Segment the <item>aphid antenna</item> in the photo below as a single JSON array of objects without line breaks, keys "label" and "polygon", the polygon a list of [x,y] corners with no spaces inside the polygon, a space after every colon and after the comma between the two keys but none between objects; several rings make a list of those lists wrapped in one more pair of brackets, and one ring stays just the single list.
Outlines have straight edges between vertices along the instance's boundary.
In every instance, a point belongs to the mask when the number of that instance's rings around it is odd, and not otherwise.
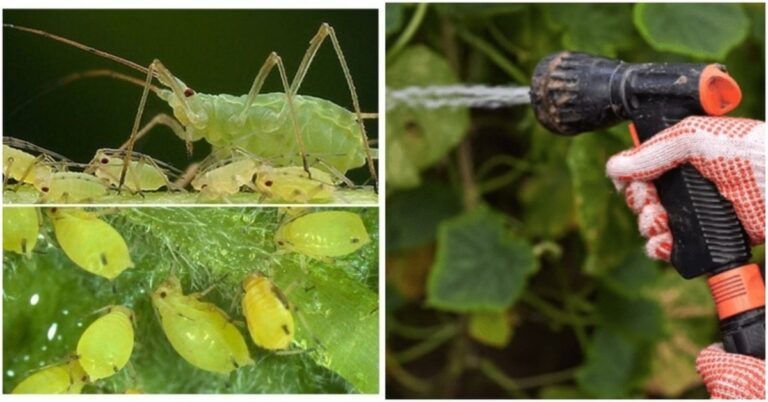
[{"label": "aphid antenna", "polygon": [[41,154],[49,156],[58,160],[59,161],[69,163],[75,163],[67,157],[39,146],[27,141],[16,138],[15,137],[3,136],[3,144],[7,145],[11,147],[20,149],[24,149],[37,152]]},{"label": "aphid antenna", "polygon": [[[14,115],[27,107],[41,98],[63,87],[80,80],[94,78],[100,78],[105,77],[134,84],[143,88],[144,81],[138,78],[124,74],[108,69],[93,69],[69,74],[45,86],[33,95],[22,102],[7,114],[6,118]],[[150,90],[157,95],[161,89],[154,85],[150,85]]]},{"label": "aphid antenna", "polygon": [[66,38],[38,29],[10,24],[3,24],[4,27],[38,35],[52,40],[57,41],[96,55],[116,62],[148,75],[149,70],[145,67],[131,61],[112,54],[78,42],[70,39]]}]

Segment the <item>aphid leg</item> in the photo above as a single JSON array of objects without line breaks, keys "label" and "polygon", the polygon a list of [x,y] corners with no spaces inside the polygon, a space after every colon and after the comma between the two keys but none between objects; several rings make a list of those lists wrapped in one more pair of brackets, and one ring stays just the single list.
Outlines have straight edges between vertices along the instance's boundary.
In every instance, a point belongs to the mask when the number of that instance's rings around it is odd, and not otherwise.
[{"label": "aphid leg", "polygon": [[148,66],[147,75],[144,87],[131,133],[126,145],[127,150],[124,157],[117,193],[120,194],[131,159],[132,153],[136,139],[147,98],[156,66],[160,61],[156,59]]},{"label": "aphid leg", "polygon": [[374,186],[374,190],[378,193],[378,178],[371,154],[370,149],[357,94],[350,72],[333,27],[326,23],[323,23],[314,37],[311,39],[310,44],[303,58],[291,85],[291,96],[297,94],[298,90],[306,75],[309,67],[319,48],[326,37],[330,37],[335,52],[342,68],[348,86],[361,135],[368,166]]},{"label": "aphid leg", "polygon": [[[142,138],[157,125],[164,125],[173,131],[176,136],[185,140],[188,155],[191,155],[192,151],[192,142],[187,137],[184,127],[170,115],[164,113],[160,113],[155,116],[142,128],[138,131],[134,140],[137,141]],[[125,149],[131,139],[122,144],[118,149]]]},{"label": "aphid leg", "polygon": [[9,173],[15,161],[16,160],[12,157],[8,157],[6,160],[8,161],[8,165],[4,167],[3,176],[4,174],[3,181],[3,186],[4,190],[7,185],[9,178]]},{"label": "aphid leg", "polygon": [[27,168],[24,173],[19,179],[18,181],[21,183],[30,175],[39,162],[46,159],[45,154],[41,154],[36,157],[33,161]]},{"label": "aphid leg", "polygon": [[[316,161],[347,186],[351,188],[355,188],[355,184],[345,176],[337,169],[331,165],[325,162],[321,159],[319,157],[315,157]],[[333,184],[332,182],[328,184]]]},{"label": "aphid leg", "polygon": [[244,104],[244,108],[238,116],[238,121],[244,124],[251,105],[255,100],[262,87],[265,80],[274,66],[277,66],[286,97],[286,104],[288,111],[294,130],[296,142],[297,142],[304,169],[311,179],[309,167],[306,156],[306,152],[304,142],[298,124],[293,103],[294,93],[290,90],[284,65],[280,56],[276,53],[272,52],[262,66],[257,75],[251,88]]},{"label": "aphid leg", "polygon": [[191,163],[185,170],[172,184],[172,189],[177,190],[184,191],[184,188],[191,182],[198,172],[201,165],[198,163]]}]

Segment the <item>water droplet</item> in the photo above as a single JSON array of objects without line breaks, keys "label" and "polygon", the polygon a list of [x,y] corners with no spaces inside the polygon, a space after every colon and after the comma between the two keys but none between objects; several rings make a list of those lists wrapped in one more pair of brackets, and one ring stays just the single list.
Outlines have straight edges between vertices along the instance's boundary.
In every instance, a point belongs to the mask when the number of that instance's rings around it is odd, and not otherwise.
[{"label": "water droplet", "polygon": [[79,322],[75,325],[78,327],[82,327],[83,325],[83,323],[81,322]]},{"label": "water droplet", "polygon": [[39,294],[35,294],[31,296],[30,301],[30,305],[34,306],[38,304],[39,300],[40,299]]},{"label": "water droplet", "polygon": [[41,348],[42,351],[47,351],[47,346],[45,345],[44,344]]},{"label": "water droplet", "polygon": [[28,361],[30,360],[30,356],[29,355],[25,355],[24,357],[23,355],[23,361]]},{"label": "water droplet", "polygon": [[63,311],[62,309],[62,314],[64,315],[68,315],[69,313],[69,311],[65,309]]},{"label": "water droplet", "polygon": [[54,336],[56,335],[57,327],[57,323],[54,322],[50,327],[48,330],[47,335],[48,341],[53,340]]},{"label": "water droplet", "polygon": [[6,374],[9,377],[13,377],[15,376],[15,372],[11,370],[8,370]]}]

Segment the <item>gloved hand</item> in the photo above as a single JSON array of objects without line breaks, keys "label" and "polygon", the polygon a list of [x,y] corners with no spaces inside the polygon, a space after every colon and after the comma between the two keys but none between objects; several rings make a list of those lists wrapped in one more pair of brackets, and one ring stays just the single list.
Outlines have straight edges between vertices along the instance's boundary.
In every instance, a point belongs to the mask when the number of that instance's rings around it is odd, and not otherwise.
[{"label": "gloved hand", "polygon": [[[652,181],[668,170],[689,162],[703,175],[715,184],[721,194],[731,202],[753,245],[763,243],[765,239],[765,188],[764,123],[756,120],[724,117],[690,117],[660,133],[638,147],[617,154],[608,161],[607,172],[618,189],[624,191],[629,207],[638,214],[640,233],[648,239],[645,252],[652,258],[668,261],[672,248],[672,238],[665,209],[661,204]],[[704,349],[696,360],[697,369],[713,399],[765,399],[765,361],[748,356],[726,353],[720,344],[714,344]]]},{"label": "gloved hand", "polygon": [[698,356],[696,362],[697,370],[702,378],[712,399],[765,399],[765,361],[748,356],[728,353],[724,351],[721,344],[717,343],[705,348]]},{"label": "gloved hand", "polygon": [[765,238],[765,188],[764,122],[742,118],[693,116],[685,119],[637,147],[620,153],[609,159],[606,172],[619,190],[623,190],[630,208],[639,215],[639,226],[641,234],[648,239],[645,252],[652,258],[668,261],[673,243],[666,212],[660,202],[652,181],[665,172],[682,164],[690,163],[704,176],[714,183],[722,195],[731,202],[753,245],[763,243]]}]

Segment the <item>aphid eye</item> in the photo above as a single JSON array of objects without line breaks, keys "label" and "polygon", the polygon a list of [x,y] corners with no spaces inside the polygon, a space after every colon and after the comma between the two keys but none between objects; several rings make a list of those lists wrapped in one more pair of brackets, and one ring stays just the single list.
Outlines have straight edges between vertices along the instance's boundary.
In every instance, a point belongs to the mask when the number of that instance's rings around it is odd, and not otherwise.
[{"label": "aphid eye", "polygon": [[54,208],[56,207],[52,208],[51,207],[51,212],[54,213],[56,213],[58,209],[59,208]]},{"label": "aphid eye", "polygon": [[46,192],[50,191],[49,190],[49,187],[43,187],[42,186],[41,191]]},{"label": "aphid eye", "polygon": [[194,95],[195,93],[196,92],[192,89],[190,88],[186,88],[184,92],[185,97],[190,97]]},{"label": "aphid eye", "polygon": [[109,163],[109,159],[105,157],[103,158],[102,158],[100,162],[103,164],[105,164]]},{"label": "aphid eye", "polygon": [[163,292],[160,292],[160,296],[161,298],[165,298],[167,295],[165,291],[161,291]]},{"label": "aphid eye", "polygon": [[278,243],[278,245],[282,246],[285,244],[283,243],[285,242],[281,241],[276,242]]},{"label": "aphid eye", "polygon": [[82,376],[81,381],[84,382],[88,382],[89,379],[88,376]]},{"label": "aphid eye", "polygon": [[201,187],[201,189],[204,189],[208,187],[208,185],[207,184],[203,184]]},{"label": "aphid eye", "polygon": [[352,238],[351,240],[353,244],[355,244],[359,242],[361,240],[358,238]]},{"label": "aphid eye", "polygon": [[269,180],[268,180],[264,182],[265,186],[270,187],[273,185],[273,181]]}]

